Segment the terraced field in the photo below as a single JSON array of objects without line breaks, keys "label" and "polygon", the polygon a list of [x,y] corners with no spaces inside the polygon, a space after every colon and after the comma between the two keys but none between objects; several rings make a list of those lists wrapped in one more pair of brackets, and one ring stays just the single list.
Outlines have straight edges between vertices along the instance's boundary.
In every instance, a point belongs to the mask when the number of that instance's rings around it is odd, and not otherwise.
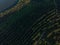
[{"label": "terraced field", "polygon": [[58,5],[59,1],[57,0],[20,0],[22,1],[19,0],[16,5],[8,9],[7,9],[0,13],[0,45],[60,45],[60,16],[59,13],[60,15],[59,4]]}]

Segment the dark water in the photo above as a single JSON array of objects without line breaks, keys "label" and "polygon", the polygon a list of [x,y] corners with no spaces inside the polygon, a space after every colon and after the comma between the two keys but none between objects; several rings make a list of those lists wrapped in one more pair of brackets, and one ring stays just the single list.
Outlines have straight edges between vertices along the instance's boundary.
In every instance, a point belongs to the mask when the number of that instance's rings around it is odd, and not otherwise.
[{"label": "dark water", "polygon": [[56,0],[56,9],[57,7],[59,14],[60,12],[60,0]]},{"label": "dark water", "polygon": [[13,1],[9,0],[0,0],[0,12],[6,10],[6,9],[11,7],[17,3],[17,0],[11,0]]}]

